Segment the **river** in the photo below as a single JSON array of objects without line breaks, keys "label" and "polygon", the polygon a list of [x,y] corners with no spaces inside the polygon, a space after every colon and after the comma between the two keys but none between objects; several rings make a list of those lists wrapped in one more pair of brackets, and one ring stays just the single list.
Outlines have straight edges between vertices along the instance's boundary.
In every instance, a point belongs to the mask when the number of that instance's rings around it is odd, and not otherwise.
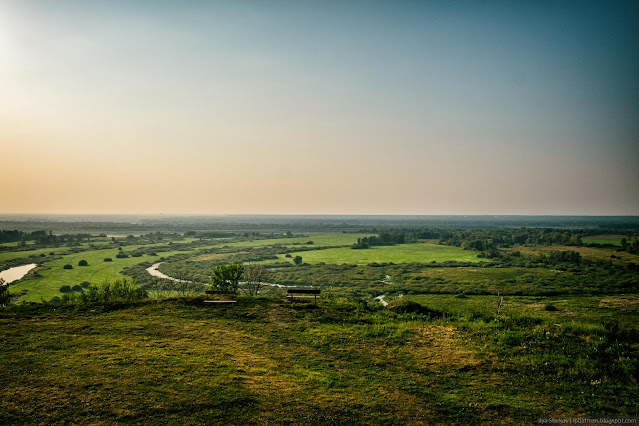
[{"label": "river", "polygon": [[7,284],[19,280],[31,270],[37,266],[37,264],[29,264],[11,268],[0,272],[0,276]]},{"label": "river", "polygon": [[157,270],[157,269],[162,263],[163,262],[159,262],[146,269],[147,272],[151,275],[155,277],[171,280],[177,282],[184,282],[188,283],[192,281],[185,280],[182,280],[168,276]]},{"label": "river", "polygon": [[[164,262],[159,262],[146,269],[149,274],[155,277],[171,280],[177,282],[192,282],[190,281],[177,279],[164,274],[157,269]],[[281,288],[293,288],[298,286],[283,285],[281,284],[261,282],[260,284],[265,286],[269,286]],[[241,282],[238,284],[245,284],[245,282]]]},{"label": "river", "polygon": [[383,306],[387,306],[388,304],[389,303],[384,300],[385,295],[381,295],[374,298],[374,299],[379,301]]}]

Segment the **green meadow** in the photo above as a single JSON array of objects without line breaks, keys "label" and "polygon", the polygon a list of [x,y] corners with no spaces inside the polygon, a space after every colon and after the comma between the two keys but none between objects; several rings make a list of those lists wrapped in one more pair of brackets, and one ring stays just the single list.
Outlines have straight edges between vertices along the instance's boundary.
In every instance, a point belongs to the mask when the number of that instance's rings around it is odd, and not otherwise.
[{"label": "green meadow", "polygon": [[285,246],[300,245],[304,245],[312,241],[312,246],[350,246],[357,242],[357,239],[374,235],[369,233],[329,233],[327,234],[309,234],[303,237],[275,238],[262,239],[256,240],[236,242],[225,244],[231,247],[257,247],[280,244]]},{"label": "green meadow", "polygon": [[[86,281],[95,284],[100,284],[106,281],[112,281],[123,276],[119,273],[126,267],[145,262],[156,262],[160,256],[169,256],[180,253],[176,251],[170,252],[158,252],[157,256],[144,255],[140,257],[115,258],[119,251],[115,249],[104,249],[77,253],[63,256],[62,258],[51,261],[36,270],[37,276],[23,280],[11,285],[11,291],[17,293],[27,290],[21,298],[22,301],[33,301],[48,300],[55,296],[61,296],[60,289],[61,285],[68,285],[72,287]],[[79,266],[80,259],[88,261],[88,266]],[[63,269],[66,264],[72,265],[72,269]],[[105,262],[104,258],[112,258],[112,262]]]},{"label": "green meadow", "polygon": [[45,248],[30,250],[8,251],[4,252],[0,252],[0,262],[10,260],[23,258],[36,257],[40,256],[42,254],[47,255],[52,252],[56,254],[63,252],[67,253],[70,249],[66,247],[64,248]]},{"label": "green meadow", "polygon": [[628,239],[628,235],[621,235],[615,234],[617,235],[599,235],[587,236],[582,238],[582,242],[585,244],[609,244],[617,246],[621,246],[621,239],[624,238]]},{"label": "green meadow", "polygon": [[[366,249],[336,248],[290,253],[292,257],[301,256],[306,263],[315,264],[322,262],[329,264],[339,264],[343,263],[361,265],[375,263],[423,263],[452,261],[463,262],[479,262],[486,259],[479,259],[476,252],[464,250],[460,248],[426,243],[417,243],[415,244],[401,244],[393,246],[377,246]],[[292,262],[292,259],[282,254],[278,256],[279,260]]]}]

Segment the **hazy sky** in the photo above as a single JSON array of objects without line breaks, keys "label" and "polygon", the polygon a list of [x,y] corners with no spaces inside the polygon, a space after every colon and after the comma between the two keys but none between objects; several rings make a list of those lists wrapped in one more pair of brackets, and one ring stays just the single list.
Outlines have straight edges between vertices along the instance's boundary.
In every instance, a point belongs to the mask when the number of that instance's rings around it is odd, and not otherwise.
[{"label": "hazy sky", "polygon": [[0,213],[395,214],[639,214],[639,1],[531,1],[383,1],[96,1],[0,0]]}]

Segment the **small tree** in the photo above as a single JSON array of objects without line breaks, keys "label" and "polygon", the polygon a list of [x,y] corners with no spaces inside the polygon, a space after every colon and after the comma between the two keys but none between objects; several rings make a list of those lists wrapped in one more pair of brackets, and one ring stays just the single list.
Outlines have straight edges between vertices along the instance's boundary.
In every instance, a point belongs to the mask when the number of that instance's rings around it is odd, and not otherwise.
[{"label": "small tree", "polygon": [[295,256],[293,259],[293,261],[295,265],[299,265],[301,264],[303,259],[302,258],[301,256]]},{"label": "small tree", "polygon": [[244,268],[242,264],[231,264],[229,265],[220,265],[213,269],[211,277],[211,287],[222,292],[236,293]]},{"label": "small tree", "polygon": [[268,279],[270,273],[267,267],[262,264],[250,263],[245,265],[243,274],[244,282],[243,290],[250,296],[255,296],[259,293],[260,289]]},{"label": "small tree", "polygon": [[0,306],[5,306],[9,304],[10,296],[10,294],[8,288],[8,284],[6,284],[4,279],[0,278]]},{"label": "small tree", "polygon": [[85,260],[83,259],[78,262],[78,266],[88,266],[88,262]]},{"label": "small tree", "polygon": [[68,264],[67,264],[63,266],[63,269],[73,269],[72,265]]}]

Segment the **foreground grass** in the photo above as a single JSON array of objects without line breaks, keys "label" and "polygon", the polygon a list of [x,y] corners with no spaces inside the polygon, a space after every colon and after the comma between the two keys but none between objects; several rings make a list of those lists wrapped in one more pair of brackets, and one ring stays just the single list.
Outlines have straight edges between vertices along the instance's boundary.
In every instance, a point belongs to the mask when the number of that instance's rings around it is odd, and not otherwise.
[{"label": "foreground grass", "polygon": [[[580,336],[556,335],[557,347],[539,327],[546,327],[545,322],[522,326],[488,317],[436,319],[417,313],[400,313],[342,300],[324,301],[317,307],[310,304],[289,304],[279,299],[242,299],[234,306],[205,307],[199,298],[85,307],[26,305],[0,311],[0,326],[3,330],[0,351],[3,373],[0,377],[0,423],[151,423],[174,424],[203,423],[427,423],[532,423],[540,416],[625,415],[638,412],[636,382],[609,384],[605,378],[593,385],[568,380],[562,375],[550,376],[568,355],[560,347],[581,342]],[[544,336],[542,358],[519,353],[518,365],[513,364],[512,352],[520,349],[504,343],[508,332]],[[536,368],[545,375],[522,378],[518,371],[529,373]]]}]

